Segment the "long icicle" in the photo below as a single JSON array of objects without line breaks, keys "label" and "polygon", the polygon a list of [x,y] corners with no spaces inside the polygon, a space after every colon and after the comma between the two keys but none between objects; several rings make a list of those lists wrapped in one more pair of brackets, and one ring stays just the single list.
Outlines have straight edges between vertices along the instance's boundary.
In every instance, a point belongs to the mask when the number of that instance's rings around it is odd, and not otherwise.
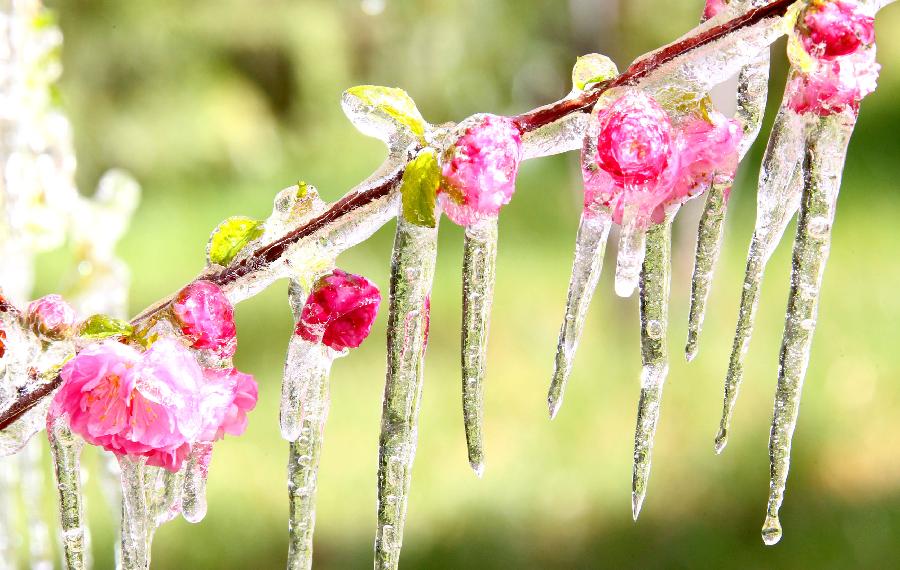
[{"label": "long icicle", "polygon": [[604,254],[612,221],[608,213],[586,211],[582,213],[577,236],[574,261],[568,291],[565,316],[560,330],[554,370],[548,395],[548,406],[551,419],[555,417],[562,404],[566,385],[571,372],[575,355],[582,333],[588,309],[601,273]]},{"label": "long icicle", "polygon": [[[699,337],[702,329],[714,271],[724,242],[725,219],[730,189],[734,179],[733,173],[724,173],[717,176],[708,192],[706,204],[699,223],[695,264],[692,280],[692,288],[687,340],[685,350],[686,360],[691,361],[696,357],[699,347]],[[740,162],[759,135],[767,101],[770,54],[767,48],[750,64],[741,70],[738,79],[736,118],[741,122],[743,134],[737,150]]]},{"label": "long icicle", "polygon": [[482,476],[484,468],[483,422],[484,418],[484,385],[490,317],[494,289],[498,230],[496,217],[489,217],[466,228],[464,241],[463,272],[461,356],[462,362],[462,404],[469,463],[478,477]]},{"label": "long icicle", "polygon": [[630,297],[638,285],[639,277],[645,253],[646,231],[639,226],[639,221],[635,212],[626,207],[621,224],[614,289],[617,295],[621,297]]},{"label": "long icicle", "polygon": [[[309,570],[312,566],[317,476],[324,436],[324,431],[329,409],[329,375],[335,352],[322,344],[309,342],[294,333],[291,339],[285,366],[281,416],[282,436],[290,440],[288,465],[289,533],[288,569],[293,570]],[[289,292],[290,304],[294,313],[295,321],[301,319],[301,312],[306,299],[306,292],[298,282],[292,280]]]},{"label": "long icicle", "polygon": [[144,469],[147,458],[122,456],[119,459],[121,468],[122,496],[121,553],[120,567],[124,570],[148,570],[150,561],[150,554],[148,542],[148,527],[149,521],[144,480]]},{"label": "long icicle", "polygon": [[191,523],[199,523],[205,516],[207,511],[206,486],[213,447],[212,442],[198,442],[193,445],[184,467],[184,482],[182,500],[182,513],[185,520]]},{"label": "long icicle", "polygon": [[47,433],[49,440],[57,491],[60,517],[63,554],[63,560],[68,570],[78,570],[86,568],[86,541],[85,536],[86,528],[82,502],[80,457],[84,442],[70,430],[65,417],[58,416],[49,420]]},{"label": "long icicle", "polygon": [[640,277],[641,354],[642,358],[641,387],[635,434],[632,491],[632,512],[634,520],[638,518],[646,493],[650,473],[652,447],[659,416],[663,385],[668,373],[667,335],[669,294],[671,277],[671,225],[676,211],[671,211],[662,223],[652,226],[647,233],[647,246]]},{"label": "long icicle", "polygon": [[22,500],[27,519],[29,540],[29,567],[33,570],[53,570],[53,564],[50,551],[49,531],[43,517],[44,513],[42,502],[44,485],[44,477],[42,459],[43,446],[40,438],[34,437],[26,446],[20,456]]},{"label": "long icicle", "polygon": [[393,253],[390,292],[390,303],[388,329],[388,362],[379,445],[377,528],[375,544],[375,569],[381,570],[398,568],[411,476],[411,470],[416,448],[418,418],[424,369],[424,356],[427,339],[429,297],[433,280],[437,249],[437,229],[417,226],[408,222],[401,215],[398,219]]},{"label": "long icicle", "polygon": [[718,434],[715,443],[715,451],[720,454],[726,445],[731,421],[738,392],[743,375],[743,363],[749,345],[765,267],[799,205],[799,201],[802,190],[802,154],[805,140],[806,124],[804,118],[785,107],[787,96],[775,120],[761,168],[757,198],[757,215],[755,228],[749,249],[737,325],[724,388],[723,410]]},{"label": "long icicle", "polygon": [[779,372],[769,444],[770,466],[770,488],[766,516],[762,532],[763,541],[768,545],[777,544],[782,534],[778,513],[783,500],[790,461],[791,441],[797,422],[802,387],[809,360],[813,336],[815,329],[820,288],[830,248],[831,232],[847,148],[855,122],[845,114],[821,118],[810,136],[804,160],[805,181],[793,254],[791,284],[783,338],[779,361]]}]

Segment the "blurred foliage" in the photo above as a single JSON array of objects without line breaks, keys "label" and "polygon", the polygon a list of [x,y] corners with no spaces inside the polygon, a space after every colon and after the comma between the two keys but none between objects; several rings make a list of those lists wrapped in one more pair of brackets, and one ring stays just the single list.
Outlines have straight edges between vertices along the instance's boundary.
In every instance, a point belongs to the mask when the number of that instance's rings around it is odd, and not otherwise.
[{"label": "blurred foliage", "polygon": [[[789,271],[790,246],[783,243],[770,266],[730,446],[720,458],[712,454],[722,388],[754,212],[754,189],[763,139],[749,156],[734,194],[724,258],[716,282],[698,359],[689,366],[682,359],[698,203],[684,211],[676,228],[671,331],[671,371],[654,453],[653,477],[639,525],[630,519],[631,452],[639,368],[637,304],[613,296],[609,254],[563,409],[552,424],[547,418],[545,398],[565,295],[580,201],[580,178],[574,153],[525,163],[515,201],[503,212],[486,398],[487,470],[483,481],[473,477],[466,460],[460,405],[459,355],[461,230],[445,223],[433,301],[432,333],[403,561],[403,568],[881,567],[900,556],[900,456],[892,452],[900,441],[900,359],[895,332],[900,312],[900,265],[893,262],[900,240],[894,226],[900,203],[895,193],[900,152],[900,34],[900,8],[888,7],[877,21],[882,87],[865,102],[849,156],[842,199],[783,515],[785,539],[772,549],[759,539],[767,488],[767,440]],[[572,63],[584,52],[608,53],[623,69],[631,59],[688,31],[699,18],[701,3],[660,0],[461,0],[456,2],[383,0],[194,0],[56,2],[65,36],[62,96],[74,124],[82,192],[92,190],[101,171],[115,165],[130,169],[144,186],[144,200],[120,251],[133,270],[133,312],[176,290],[201,270],[208,233],[230,215],[267,216],[276,191],[302,178],[316,184],[326,199],[335,199],[377,167],[384,153],[378,141],[361,137],[341,114],[338,95],[349,86],[368,83],[405,87],[430,122],[458,120],[474,112],[515,113],[555,99],[567,91]],[[201,525],[173,522],[158,531],[153,552],[154,568],[282,568],[287,551],[286,444],[277,437],[280,375],[291,322],[283,283],[238,307],[240,343],[236,364],[259,378],[261,399],[246,435],[217,445],[209,482],[209,513]],[[332,408],[320,477],[316,546],[317,569],[369,566],[375,521],[375,473],[385,347],[383,310],[370,341],[334,368]],[[392,226],[340,259],[343,268],[365,274],[387,290]],[[95,477],[87,487],[97,568],[111,568],[113,531]],[[40,292],[59,290],[69,254],[60,251],[40,259]],[[771,106],[778,106],[785,71],[779,43]]]}]

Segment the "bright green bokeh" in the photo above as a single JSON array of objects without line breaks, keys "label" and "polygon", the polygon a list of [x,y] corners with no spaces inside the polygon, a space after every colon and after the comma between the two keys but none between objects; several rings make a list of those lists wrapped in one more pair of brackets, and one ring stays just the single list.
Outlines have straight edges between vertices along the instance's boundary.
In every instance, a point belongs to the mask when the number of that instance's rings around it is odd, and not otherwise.
[{"label": "bright green bokeh", "polygon": [[[900,557],[900,415],[900,357],[895,330],[900,314],[897,218],[900,130],[900,7],[891,6],[878,19],[881,88],[865,102],[850,152],[783,516],[785,539],[775,548],[764,548],[759,537],[768,486],[767,440],[789,272],[790,245],[779,248],[768,273],[730,446],[720,458],[712,452],[753,212],[761,142],[751,153],[735,189],[724,256],[716,279],[698,359],[688,366],[682,358],[698,203],[684,210],[676,226],[670,335],[671,367],[654,454],[652,480],[639,524],[630,517],[631,459],[639,364],[637,302],[613,296],[609,254],[562,410],[554,422],[547,420],[546,399],[580,206],[580,177],[575,153],[525,163],[515,198],[503,214],[486,392],[486,475],[478,481],[466,461],[461,409],[459,357],[461,230],[444,222],[434,295],[428,363],[403,560],[403,568],[877,567]],[[377,0],[56,1],[65,35],[63,97],[75,127],[81,191],[91,191],[104,168],[129,168],[144,187],[143,201],[120,251],[134,271],[132,313],[179,288],[202,268],[209,231],[228,216],[267,217],[277,191],[303,178],[331,201],[374,170],[384,155],[381,143],[358,134],[340,111],[340,93],[354,84],[402,86],[430,123],[461,119],[474,112],[516,113],[555,99],[568,91],[575,57],[593,51],[609,54],[623,70],[632,58],[682,34],[699,19],[700,0],[388,1],[382,13],[369,16]],[[239,368],[257,375],[261,398],[245,436],[217,444],[209,482],[209,513],[201,525],[173,522],[158,532],[153,551],[154,568],[283,568],[287,550],[286,445],[277,435],[280,375],[291,324],[284,283],[239,306]],[[369,341],[333,369],[332,405],[320,475],[316,540],[317,569],[369,567],[375,522],[375,471],[383,383],[386,315],[383,309]],[[392,225],[340,259],[341,267],[370,277],[387,292]],[[112,567],[110,519],[93,475],[88,496],[97,568]],[[42,257],[40,290],[60,290],[67,254]],[[781,99],[784,41],[777,45],[772,107]]]}]

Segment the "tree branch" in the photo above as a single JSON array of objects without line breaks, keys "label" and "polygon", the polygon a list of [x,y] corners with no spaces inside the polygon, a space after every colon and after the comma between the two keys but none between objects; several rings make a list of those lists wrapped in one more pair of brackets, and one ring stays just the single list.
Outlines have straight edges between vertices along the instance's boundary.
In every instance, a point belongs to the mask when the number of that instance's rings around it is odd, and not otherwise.
[{"label": "tree branch", "polygon": [[[795,0],[776,0],[764,6],[749,11],[731,20],[715,26],[698,28],[698,32],[683,38],[637,60],[624,72],[614,79],[599,83],[576,97],[568,97],[553,103],[513,117],[515,123],[523,133],[534,131],[574,114],[589,112],[601,95],[612,88],[633,85],[668,63],[674,62],[696,49],[726,37],[735,31],[747,28],[768,19],[783,16]],[[327,211],[217,272],[200,276],[225,289],[243,279],[250,279],[261,274],[282,260],[290,248],[304,240],[313,238],[326,233],[358,211],[390,196],[396,190],[405,166],[371,187],[349,193],[331,206]],[[62,379],[57,375],[53,380],[40,385],[20,397],[0,413],[0,430],[6,428],[56,389]],[[169,297],[141,313],[131,322],[136,325],[165,310],[172,301]],[[384,207],[393,207],[389,200]]]}]

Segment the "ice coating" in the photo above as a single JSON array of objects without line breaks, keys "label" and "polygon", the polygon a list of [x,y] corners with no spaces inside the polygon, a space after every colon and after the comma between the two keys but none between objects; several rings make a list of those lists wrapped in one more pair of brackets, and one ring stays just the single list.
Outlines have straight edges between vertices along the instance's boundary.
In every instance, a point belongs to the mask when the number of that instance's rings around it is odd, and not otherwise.
[{"label": "ice coating", "polygon": [[125,455],[118,455],[121,471],[122,499],[121,541],[120,558],[116,565],[123,570],[148,570],[150,566],[150,551],[148,539],[152,523],[149,513],[145,483],[145,477],[146,457],[132,457]]},{"label": "ice coating", "polygon": [[481,115],[462,123],[459,128],[463,133],[442,157],[442,181],[438,193],[438,200],[443,210],[451,220],[460,225],[468,226],[486,217],[497,217],[502,206],[511,200],[515,187],[515,181],[522,154],[522,144],[520,131],[511,119],[492,115]]},{"label": "ice coating", "polygon": [[462,404],[469,463],[476,474],[480,477],[484,470],[483,424],[484,420],[484,385],[487,356],[487,346],[496,270],[497,236],[497,218],[491,216],[466,228],[464,242],[463,273],[461,357],[462,363]]},{"label": "ice coating", "polygon": [[172,304],[172,313],[183,334],[191,341],[193,348],[211,350],[220,357],[228,358],[234,355],[237,347],[236,330],[232,305],[219,287],[213,283],[203,280],[197,280],[181,290],[176,296]]},{"label": "ice coating", "polygon": [[333,349],[338,351],[359,346],[369,334],[380,304],[381,296],[377,287],[364,277],[347,273],[336,268],[332,273],[320,279],[314,287],[307,300],[295,329],[296,334],[311,342],[320,342]]},{"label": "ice coating", "polygon": [[81,438],[73,433],[67,424],[66,417],[50,415],[47,420],[47,432],[49,440],[58,497],[63,553],[63,559],[68,570],[80,570],[86,568],[86,531],[81,488],[81,470],[80,457],[84,442]]}]

